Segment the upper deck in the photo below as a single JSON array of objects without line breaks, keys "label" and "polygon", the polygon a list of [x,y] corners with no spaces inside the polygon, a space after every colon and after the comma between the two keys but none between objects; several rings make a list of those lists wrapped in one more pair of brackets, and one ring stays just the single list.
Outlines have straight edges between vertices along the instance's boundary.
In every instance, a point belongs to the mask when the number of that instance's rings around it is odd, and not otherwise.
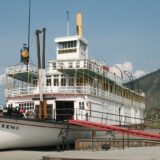
[{"label": "upper deck", "polygon": [[30,64],[26,65],[22,64],[20,64],[18,65],[7,66],[6,68],[6,72],[5,70],[6,76],[7,76],[21,81],[30,83],[32,79],[37,79],[38,77],[38,69],[37,67]]},{"label": "upper deck", "polygon": [[78,59],[74,60],[60,60],[50,61],[49,64],[49,71],[55,70],[54,69],[67,74],[74,75],[76,72],[76,74],[80,74],[87,77],[90,76],[94,78],[103,79],[101,78],[107,79],[114,82],[118,85],[122,85],[122,79],[111,72],[109,71],[109,67],[105,65],[105,64],[95,60],[83,59]]}]

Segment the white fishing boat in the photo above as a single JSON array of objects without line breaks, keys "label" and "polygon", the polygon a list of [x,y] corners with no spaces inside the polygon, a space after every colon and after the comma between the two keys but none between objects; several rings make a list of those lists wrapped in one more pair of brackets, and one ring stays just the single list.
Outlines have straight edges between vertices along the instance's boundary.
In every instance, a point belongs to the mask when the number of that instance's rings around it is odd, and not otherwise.
[{"label": "white fishing boat", "polygon": [[[90,137],[90,132],[85,130],[85,128],[66,123],[69,119],[76,120],[83,120],[93,122],[98,122],[113,125],[127,125],[143,123],[143,111],[145,107],[144,100],[144,94],[138,93],[123,86],[122,82],[122,78],[117,76],[109,71],[109,67],[105,64],[96,60],[91,60],[88,55],[88,41],[83,37],[82,22],[82,15],[77,12],[77,35],[72,36],[68,33],[66,37],[59,37],[55,39],[56,47],[56,59],[48,61],[48,67],[45,67],[45,45],[43,45],[43,49],[42,66],[41,64],[39,40],[40,31],[36,30],[38,61],[38,67],[31,65],[29,61],[29,53],[27,45],[21,51],[21,64],[6,67],[6,82],[5,89],[6,105],[8,109],[8,117],[4,116],[0,118],[0,149],[13,148],[44,146],[62,144],[65,139],[66,143],[73,142],[76,137]],[[45,29],[43,29],[43,39],[45,43]],[[18,113],[12,109],[16,109],[22,114],[17,114]],[[22,117],[17,118],[20,115]]]}]

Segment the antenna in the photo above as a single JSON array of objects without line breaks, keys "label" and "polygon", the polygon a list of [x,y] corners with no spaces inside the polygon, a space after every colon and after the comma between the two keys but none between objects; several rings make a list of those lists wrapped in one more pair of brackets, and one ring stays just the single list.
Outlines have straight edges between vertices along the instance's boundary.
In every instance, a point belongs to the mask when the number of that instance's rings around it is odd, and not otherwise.
[{"label": "antenna", "polygon": [[69,11],[68,10],[66,11],[67,17],[67,36],[69,36]]},{"label": "antenna", "polygon": [[31,0],[29,0],[29,12],[28,19],[29,17],[28,22],[28,53],[30,49],[30,19],[31,5]]},{"label": "antenna", "polygon": [[46,37],[46,28],[44,28],[42,29],[43,35],[43,45],[42,58],[42,69],[45,69],[45,43],[46,39],[45,41]]}]

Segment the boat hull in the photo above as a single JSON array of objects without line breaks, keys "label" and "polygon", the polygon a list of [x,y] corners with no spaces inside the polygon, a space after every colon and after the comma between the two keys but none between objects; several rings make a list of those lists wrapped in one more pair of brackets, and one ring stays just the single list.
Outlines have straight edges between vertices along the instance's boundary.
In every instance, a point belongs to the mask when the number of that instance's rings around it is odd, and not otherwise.
[{"label": "boat hull", "polygon": [[63,144],[63,143],[65,139],[65,143],[73,143],[77,136],[79,137],[80,136],[84,138],[86,137],[86,138],[90,136],[90,133],[80,128],[76,128],[76,126],[69,126],[69,125],[65,123],[47,122],[38,121],[30,120],[17,119],[5,118],[0,118],[0,149],[22,148],[31,147],[51,146]]}]

